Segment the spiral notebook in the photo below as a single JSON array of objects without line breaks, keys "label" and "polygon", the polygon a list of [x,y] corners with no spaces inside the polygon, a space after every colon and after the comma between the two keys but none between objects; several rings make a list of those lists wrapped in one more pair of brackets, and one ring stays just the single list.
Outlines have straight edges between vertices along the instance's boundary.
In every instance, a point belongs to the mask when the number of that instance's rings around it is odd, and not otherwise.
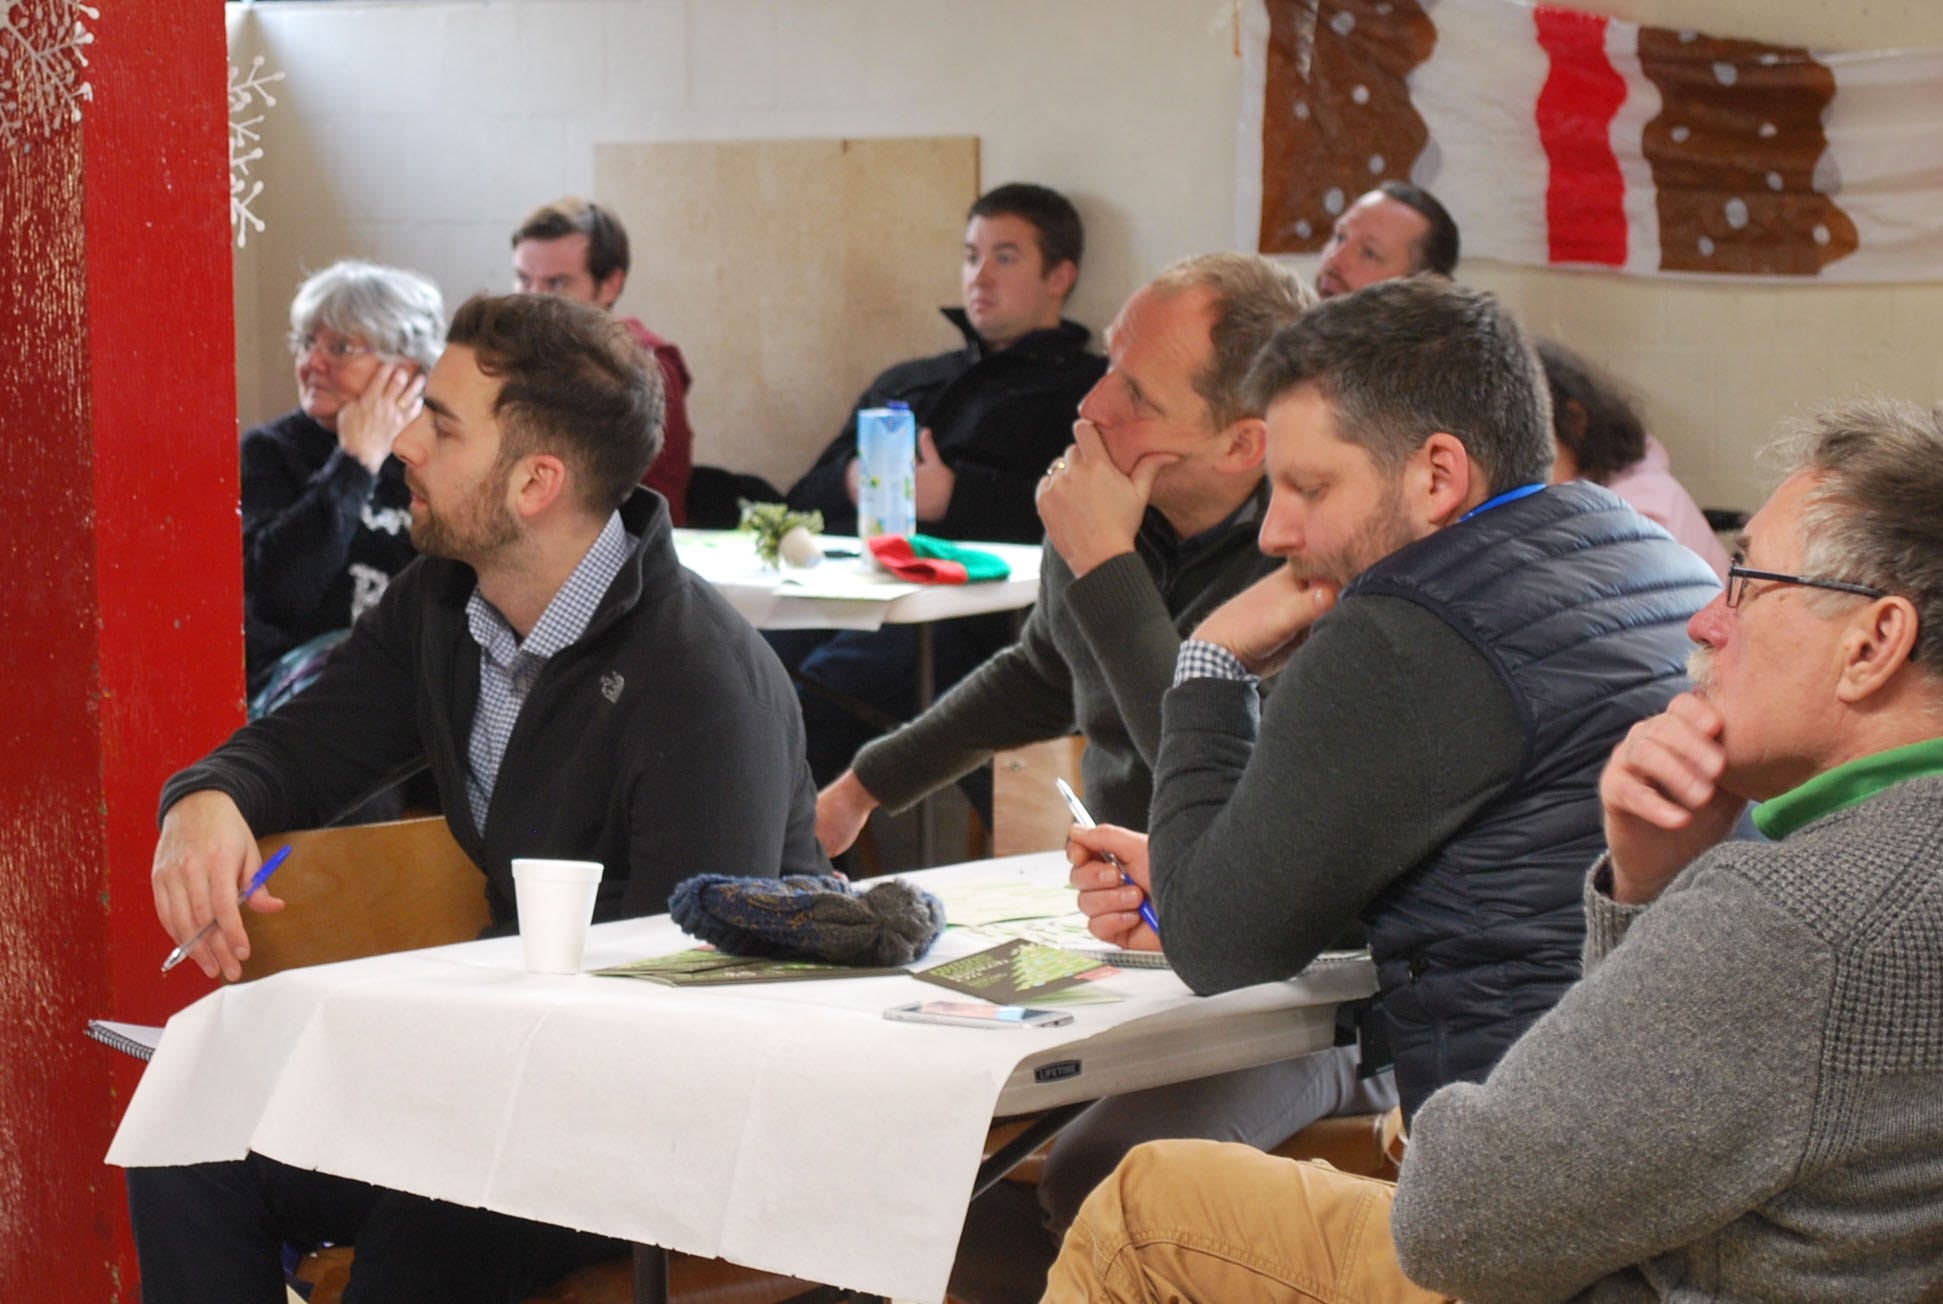
[{"label": "spiral notebook", "polygon": [[1125,949],[1109,946],[1084,946],[1074,948],[1120,968],[1147,969],[1171,969],[1171,965],[1164,952]]},{"label": "spiral notebook", "polygon": [[144,1061],[151,1060],[164,1031],[161,1027],[104,1020],[90,1020],[86,1028],[87,1035],[117,1050]]}]

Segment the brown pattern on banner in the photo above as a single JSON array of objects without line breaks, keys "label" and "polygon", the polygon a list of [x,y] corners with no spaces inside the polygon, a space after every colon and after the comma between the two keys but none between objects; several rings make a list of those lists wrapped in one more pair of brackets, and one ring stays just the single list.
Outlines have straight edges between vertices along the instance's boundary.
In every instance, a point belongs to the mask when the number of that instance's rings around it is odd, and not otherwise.
[{"label": "brown pattern on banner", "polygon": [[1360,195],[1386,180],[1406,180],[1428,140],[1428,128],[1411,101],[1406,80],[1411,71],[1428,59],[1436,43],[1436,29],[1417,0],[1270,0],[1262,138],[1262,205],[1258,248],[1267,253],[1308,253],[1322,249],[1340,212]]},{"label": "brown pattern on banner", "polygon": [[1727,274],[1812,276],[1858,247],[1856,226],[1829,195],[1816,190],[1816,169],[1828,149],[1822,118],[1835,93],[1834,74],[1806,50],[1641,26],[1637,45],[1642,69],[1662,95],[1662,110],[1645,128],[1642,145],[1656,184],[1662,270]]}]

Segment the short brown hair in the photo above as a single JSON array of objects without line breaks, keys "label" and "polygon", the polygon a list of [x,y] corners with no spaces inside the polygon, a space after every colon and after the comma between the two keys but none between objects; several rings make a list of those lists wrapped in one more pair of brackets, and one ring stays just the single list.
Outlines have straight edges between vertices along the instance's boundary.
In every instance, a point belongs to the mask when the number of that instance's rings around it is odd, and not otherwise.
[{"label": "short brown hair", "polygon": [[597,285],[616,271],[627,272],[630,267],[630,249],[626,230],[617,217],[593,202],[577,196],[565,196],[533,211],[513,234],[511,243],[515,247],[524,240],[554,240],[577,234],[588,235],[588,272]]},{"label": "short brown hair", "polygon": [[1275,336],[1248,375],[1249,400],[1263,408],[1300,385],[1313,384],[1332,406],[1337,436],[1364,449],[1385,470],[1396,473],[1433,433],[1446,432],[1460,440],[1494,495],[1523,484],[1546,482],[1555,454],[1549,389],[1535,352],[1514,318],[1493,296],[1427,274],[1380,282],[1325,301]]},{"label": "short brown hair", "polygon": [[1218,431],[1243,418],[1261,416],[1264,409],[1249,402],[1243,383],[1258,352],[1274,335],[1318,302],[1315,291],[1288,269],[1256,254],[1217,252],[1186,258],[1167,267],[1147,288],[1167,296],[1203,287],[1213,294],[1215,319],[1211,328],[1212,356],[1209,366],[1194,378],[1194,388],[1207,404],[1214,428]]},{"label": "short brown hair", "polygon": [[592,306],[552,295],[475,295],[459,307],[448,331],[448,344],[470,347],[482,372],[501,381],[493,412],[502,424],[501,462],[542,451],[558,454],[571,467],[584,506],[601,514],[624,502],[660,450],[665,406],[660,371],[618,320]]},{"label": "short brown hair", "polygon": [[968,210],[967,221],[978,217],[1015,216],[1034,227],[1041,258],[1041,276],[1051,273],[1062,262],[1072,261],[1077,272],[1084,250],[1084,227],[1078,212],[1068,199],[1051,188],[1035,184],[1014,182],[999,186],[979,197]]}]

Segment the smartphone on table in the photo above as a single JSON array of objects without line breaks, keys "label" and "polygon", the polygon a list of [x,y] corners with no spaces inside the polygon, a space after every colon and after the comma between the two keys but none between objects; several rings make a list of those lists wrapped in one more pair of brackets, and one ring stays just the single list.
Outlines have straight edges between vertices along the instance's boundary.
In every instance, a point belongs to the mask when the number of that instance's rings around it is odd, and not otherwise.
[{"label": "smartphone on table", "polygon": [[1062,1011],[960,999],[933,999],[885,1009],[883,1017],[896,1021],[940,1023],[989,1028],[1061,1026],[1072,1022],[1072,1014]]}]

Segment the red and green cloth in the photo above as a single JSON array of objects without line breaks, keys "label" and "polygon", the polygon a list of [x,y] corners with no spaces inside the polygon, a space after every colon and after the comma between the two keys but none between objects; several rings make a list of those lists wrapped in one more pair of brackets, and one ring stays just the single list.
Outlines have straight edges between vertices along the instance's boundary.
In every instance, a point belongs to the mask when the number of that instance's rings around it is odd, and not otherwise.
[{"label": "red and green cloth", "polygon": [[879,563],[902,579],[921,583],[960,584],[1002,580],[1010,577],[1009,565],[998,556],[923,534],[883,535],[870,538],[865,543]]}]

